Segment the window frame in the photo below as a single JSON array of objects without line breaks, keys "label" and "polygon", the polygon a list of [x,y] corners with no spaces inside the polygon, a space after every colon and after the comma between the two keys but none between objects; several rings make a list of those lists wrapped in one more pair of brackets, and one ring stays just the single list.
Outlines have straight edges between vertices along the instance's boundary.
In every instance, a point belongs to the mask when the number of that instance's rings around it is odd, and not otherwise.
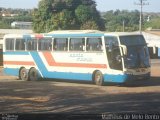
[{"label": "window frame", "polygon": [[[72,37],[74,38],[70,38],[69,41],[69,51],[72,51],[81,52],[85,51],[86,42],[86,38],[84,37]],[[76,49],[78,50],[74,49],[74,46],[72,50],[71,48],[71,41],[74,40],[72,41],[77,41],[79,40],[78,39],[82,41],[81,45],[79,43],[79,48],[81,47],[81,49],[80,49]],[[77,43],[78,43],[79,42],[77,42]],[[77,40],[76,40],[76,39],[77,39]]]},{"label": "window frame", "polygon": [[[67,38],[59,37],[55,37],[57,38],[52,38],[54,39],[53,42],[53,51],[60,52],[64,52],[68,51],[68,46],[69,48],[68,44],[69,46],[68,42],[69,44],[69,38],[65,37]],[[65,40],[65,42],[63,43],[66,43],[62,45],[65,45],[63,46],[62,47],[64,49],[57,49],[61,47],[61,46],[58,45],[58,48],[57,46],[57,41],[63,41]],[[58,39],[59,39],[60,40],[58,40]],[[62,40],[62,39],[63,39],[64,40]],[[61,42],[59,42],[59,43],[60,43]]]},{"label": "window frame", "polygon": [[[49,37],[43,37],[45,38],[38,39],[38,47],[38,51],[53,51],[53,38]],[[40,43],[39,45],[40,41],[42,40],[46,41],[50,41],[51,45],[50,43],[51,46],[50,49],[46,50],[48,49],[42,49],[44,50],[40,49],[39,50],[40,46],[39,47]],[[48,42],[48,43],[49,43],[50,42]],[[41,45],[41,46],[42,46],[43,45]],[[49,47],[49,46],[48,45],[48,47]]]},{"label": "window frame", "polygon": [[[15,38],[6,38],[5,40],[5,50],[8,51],[15,51]],[[9,39],[9,46],[10,48],[9,49],[6,47],[9,47],[7,46],[8,44],[8,43],[6,43]],[[10,42],[12,39],[13,43],[11,44]],[[10,49],[11,47],[11,45],[13,49]]]},{"label": "window frame", "polygon": [[[89,52],[102,52],[103,50],[103,38],[101,37],[87,37],[86,40],[86,51]],[[96,43],[98,43],[97,46],[97,50],[95,49],[91,50],[91,47],[89,50],[88,46],[89,48],[89,41],[88,43],[89,39],[98,39],[101,40]],[[98,45],[101,45],[99,47],[98,49]],[[89,40],[91,41],[93,40]],[[99,43],[100,41],[100,44]]]},{"label": "window frame", "polygon": [[[26,49],[26,43],[25,39],[21,38],[16,38],[15,41],[15,51],[25,51]],[[17,49],[17,40],[20,40],[20,44],[22,45],[24,43],[24,46],[20,48],[25,48],[23,49]],[[24,42],[22,42],[23,40]]]}]

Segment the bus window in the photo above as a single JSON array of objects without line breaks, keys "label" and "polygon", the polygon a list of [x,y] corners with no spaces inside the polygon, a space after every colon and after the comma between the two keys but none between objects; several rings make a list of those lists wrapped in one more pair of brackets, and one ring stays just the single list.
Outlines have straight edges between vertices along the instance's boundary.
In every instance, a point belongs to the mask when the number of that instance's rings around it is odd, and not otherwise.
[{"label": "bus window", "polygon": [[102,51],[102,42],[101,38],[88,38],[87,41],[87,51]]},{"label": "bus window", "polygon": [[54,39],[54,50],[57,51],[67,51],[68,49],[68,39],[66,38],[58,38]]},{"label": "bus window", "polygon": [[23,39],[16,39],[16,44],[15,49],[18,50],[25,50],[25,40]]},{"label": "bus window", "polygon": [[37,40],[35,39],[31,39],[33,40],[29,40],[26,42],[27,46],[27,50],[32,50],[30,51],[34,50],[37,50]]},{"label": "bus window", "polygon": [[46,38],[38,40],[38,49],[41,51],[52,50],[52,39],[51,38],[49,39],[50,38],[46,39],[48,38],[44,39]]},{"label": "bus window", "polygon": [[85,38],[71,38],[70,41],[70,51],[83,51],[84,50],[85,42]]},{"label": "bus window", "polygon": [[14,50],[14,40],[15,42],[14,38],[7,38],[5,41],[6,50]]}]

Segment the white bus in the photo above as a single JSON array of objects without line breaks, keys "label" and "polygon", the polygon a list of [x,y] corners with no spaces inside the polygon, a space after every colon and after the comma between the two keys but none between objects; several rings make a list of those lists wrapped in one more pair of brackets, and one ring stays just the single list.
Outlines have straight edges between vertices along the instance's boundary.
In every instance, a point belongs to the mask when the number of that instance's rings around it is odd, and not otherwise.
[{"label": "white bus", "polygon": [[5,35],[4,40],[4,47],[3,45],[4,53],[4,72],[10,75],[19,76],[19,79],[26,80],[37,80],[41,78],[72,80],[76,80],[91,81],[98,85],[102,85],[106,82],[110,82],[123,83],[134,78],[137,79],[148,79],[150,76],[150,62],[148,50],[145,40],[141,34],[123,33],[114,33],[106,34],[99,31],[93,31],[55,31],[47,34],[43,34],[13,35]]}]

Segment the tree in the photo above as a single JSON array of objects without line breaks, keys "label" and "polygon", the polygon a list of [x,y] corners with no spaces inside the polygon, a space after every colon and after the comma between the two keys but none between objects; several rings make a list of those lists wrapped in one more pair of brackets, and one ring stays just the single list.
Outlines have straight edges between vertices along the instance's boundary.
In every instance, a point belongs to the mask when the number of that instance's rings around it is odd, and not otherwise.
[{"label": "tree", "polygon": [[144,23],[146,24],[144,24],[146,29],[149,28],[156,29],[160,29],[160,17],[155,17],[157,18],[152,17],[154,18],[149,21]]},{"label": "tree", "polygon": [[[35,9],[33,15],[33,28],[35,32],[48,32],[53,30],[57,30],[62,29],[60,30],[73,29],[84,29],[88,21],[90,24],[88,24],[86,28],[89,29],[97,29],[104,30],[104,23],[99,13],[96,9],[96,5],[94,0],[42,0],[39,2],[38,9]],[[95,26],[97,27],[92,27]]]},{"label": "tree", "polygon": [[140,28],[138,28],[139,22],[139,14],[138,10],[133,11],[121,10],[123,11],[117,10],[115,11],[110,11],[106,12],[104,16],[105,22],[106,27],[107,31],[112,31],[110,32],[119,31],[123,31],[123,23],[125,26],[125,31],[136,31]]},{"label": "tree", "polygon": [[86,21],[83,25],[82,23],[81,29],[83,30],[90,29],[94,29],[94,30],[98,29],[98,27],[96,23],[94,22],[96,21],[89,20],[91,21]]}]

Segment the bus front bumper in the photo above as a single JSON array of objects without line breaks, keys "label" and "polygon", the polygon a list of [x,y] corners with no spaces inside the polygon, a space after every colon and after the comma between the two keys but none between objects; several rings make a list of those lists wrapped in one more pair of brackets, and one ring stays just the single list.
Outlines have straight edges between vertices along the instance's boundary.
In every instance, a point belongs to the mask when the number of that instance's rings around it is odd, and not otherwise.
[{"label": "bus front bumper", "polygon": [[127,74],[127,78],[124,82],[132,81],[137,80],[146,80],[150,79],[150,75],[151,77],[150,73],[150,72],[145,74],[139,75]]}]

